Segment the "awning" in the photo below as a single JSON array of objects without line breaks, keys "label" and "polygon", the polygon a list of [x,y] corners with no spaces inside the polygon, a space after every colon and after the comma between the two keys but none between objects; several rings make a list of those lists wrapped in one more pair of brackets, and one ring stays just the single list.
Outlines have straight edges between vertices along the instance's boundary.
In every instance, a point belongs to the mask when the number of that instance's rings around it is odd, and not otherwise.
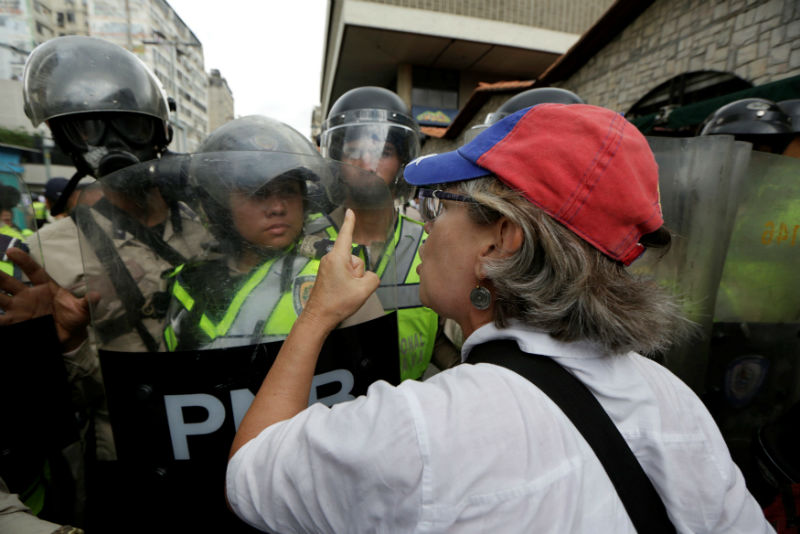
[{"label": "awning", "polygon": [[800,75],[766,84],[698,102],[674,109],[663,117],[656,118],[662,113],[654,113],[639,117],[630,121],[644,134],[654,134],[656,129],[670,131],[677,131],[696,128],[712,113],[723,105],[740,99],[756,97],[768,99],[776,102],[789,99],[800,98]]}]

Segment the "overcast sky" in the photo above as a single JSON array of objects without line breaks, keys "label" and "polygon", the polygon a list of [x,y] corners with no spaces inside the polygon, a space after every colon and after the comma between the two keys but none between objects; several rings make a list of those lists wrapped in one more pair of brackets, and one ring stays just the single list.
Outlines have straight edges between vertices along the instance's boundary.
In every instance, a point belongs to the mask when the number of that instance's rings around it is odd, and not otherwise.
[{"label": "overcast sky", "polygon": [[224,0],[220,2],[209,2],[193,0],[167,0],[203,44],[206,71],[217,68],[226,80],[233,94],[235,116],[262,114],[285,122],[309,137],[312,109],[319,103],[326,10],[326,0]]}]

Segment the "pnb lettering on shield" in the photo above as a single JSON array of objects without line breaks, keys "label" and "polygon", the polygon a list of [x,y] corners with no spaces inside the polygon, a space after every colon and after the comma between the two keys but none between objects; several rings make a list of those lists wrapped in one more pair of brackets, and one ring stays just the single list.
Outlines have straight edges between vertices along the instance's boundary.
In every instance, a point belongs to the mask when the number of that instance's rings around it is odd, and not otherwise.
[{"label": "pnb lettering on shield", "polygon": [[[223,402],[215,396],[207,393],[165,395],[164,400],[174,459],[179,460],[190,460],[189,436],[212,434],[222,428],[227,416]],[[309,405],[319,401],[328,406],[353,399],[352,390],[355,382],[353,374],[347,369],[338,369],[313,376]],[[234,427],[238,428],[255,395],[247,388],[229,391]],[[208,414],[203,421],[187,422],[184,417],[184,408],[201,408]],[[332,384],[334,389],[338,383],[339,389],[334,393],[319,398],[318,390],[323,387],[329,392]]]}]

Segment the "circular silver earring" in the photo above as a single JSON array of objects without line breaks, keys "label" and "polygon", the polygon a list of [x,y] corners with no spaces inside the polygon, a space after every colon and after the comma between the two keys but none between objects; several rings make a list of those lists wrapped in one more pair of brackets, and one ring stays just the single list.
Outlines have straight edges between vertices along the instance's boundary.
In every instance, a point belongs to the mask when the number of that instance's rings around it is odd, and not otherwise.
[{"label": "circular silver earring", "polygon": [[491,301],[491,293],[487,288],[477,285],[470,293],[470,299],[471,303],[476,309],[480,310],[484,310],[488,309]]}]

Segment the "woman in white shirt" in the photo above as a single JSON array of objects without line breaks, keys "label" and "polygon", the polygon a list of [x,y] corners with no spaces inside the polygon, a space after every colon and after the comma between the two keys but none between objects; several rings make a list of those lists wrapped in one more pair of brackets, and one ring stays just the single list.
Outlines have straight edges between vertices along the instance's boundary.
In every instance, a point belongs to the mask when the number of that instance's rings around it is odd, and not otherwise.
[{"label": "woman in white shirt", "polygon": [[[619,114],[594,106],[545,104],[519,111],[492,126],[457,151],[419,158],[406,166],[405,179],[421,189],[421,210],[430,236],[420,252],[421,302],[460,324],[466,338],[462,356],[490,340],[511,339],[531,358],[551,357],[588,388],[614,423],[664,503],[669,520],[678,532],[771,532],[707,411],[691,390],[666,369],[640,355],[662,351],[690,329],[674,301],[653,283],[636,277],[625,268],[650,246],[668,243],[659,202],[657,167],[645,138]],[[316,356],[327,334],[379,284],[348,251],[354,216],[349,212],[333,252],[324,258],[313,293],[240,426],[231,451],[226,488],[230,506],[246,522],[261,529],[283,532],[635,532],[634,526],[596,454],[557,405],[536,386],[510,369],[490,364],[462,364],[422,382],[374,383],[367,395],[331,408],[306,404]]]}]

